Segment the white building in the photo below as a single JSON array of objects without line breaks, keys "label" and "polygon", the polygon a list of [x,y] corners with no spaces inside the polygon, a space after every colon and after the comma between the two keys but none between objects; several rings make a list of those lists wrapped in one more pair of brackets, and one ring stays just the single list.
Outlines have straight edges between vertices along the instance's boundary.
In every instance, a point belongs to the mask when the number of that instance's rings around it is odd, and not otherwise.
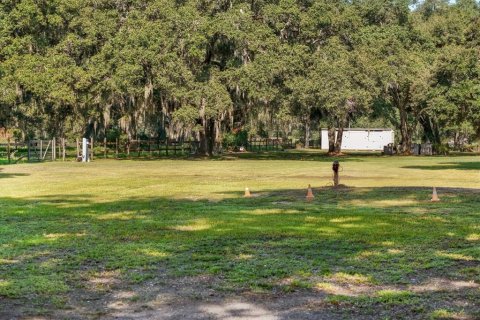
[{"label": "white building", "polygon": [[[345,128],[343,133],[342,146],[342,150],[383,150],[383,147],[391,143],[394,143],[394,131],[391,129],[380,129],[376,128],[372,129],[356,128]],[[321,150],[328,150],[328,129],[321,129]],[[336,135],[338,133],[337,129]]]}]

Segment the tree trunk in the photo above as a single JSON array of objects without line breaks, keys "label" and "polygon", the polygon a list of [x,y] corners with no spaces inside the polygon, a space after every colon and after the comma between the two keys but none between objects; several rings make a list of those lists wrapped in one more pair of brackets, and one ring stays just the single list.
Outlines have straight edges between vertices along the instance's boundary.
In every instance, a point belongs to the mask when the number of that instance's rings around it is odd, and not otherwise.
[{"label": "tree trunk", "polygon": [[212,156],[214,152],[215,142],[216,139],[215,134],[215,121],[212,119],[208,119],[207,123],[207,127],[208,131],[207,132],[207,144],[208,156]]},{"label": "tree trunk", "polygon": [[331,153],[335,152],[335,135],[336,131],[335,127],[328,127],[328,136],[329,148],[328,152]]},{"label": "tree trunk", "polygon": [[201,155],[208,155],[208,146],[207,135],[204,130],[206,129],[204,129],[199,132],[199,145],[198,154]]},{"label": "tree trunk", "polygon": [[424,115],[419,118],[419,120],[424,130],[424,134],[426,139],[435,146],[439,146],[441,143],[440,134],[438,126],[436,119],[426,115]]},{"label": "tree trunk", "polygon": [[199,133],[200,142],[199,153],[201,155],[208,156],[212,156],[214,151],[215,143],[215,121],[212,119],[202,119],[203,129]]},{"label": "tree trunk", "polygon": [[334,150],[335,153],[341,153],[342,142],[343,138],[343,133],[344,129],[343,125],[338,128],[338,131],[335,143]]},{"label": "tree trunk", "polygon": [[458,131],[455,131],[454,138],[454,149],[455,151],[459,151],[460,149],[460,135]]},{"label": "tree trunk", "polygon": [[408,114],[406,110],[405,106],[401,105],[399,106],[400,116],[400,130],[402,141],[401,139],[400,149],[400,153],[408,155],[409,154],[411,154],[412,135],[408,126]]},{"label": "tree trunk", "polygon": [[311,146],[309,145],[311,133],[310,123],[310,119],[308,116],[305,122],[305,143],[304,148],[308,149]]},{"label": "tree trunk", "polygon": [[400,133],[401,137],[400,148],[399,152],[406,155],[411,154],[412,134],[411,129],[408,124],[408,118],[407,105],[410,100],[410,88],[406,87],[403,91],[399,84],[392,84],[389,89],[389,93],[391,97],[391,102],[394,107],[398,108],[400,116]]},{"label": "tree trunk", "polygon": [[198,154],[208,156],[209,154],[209,130],[210,132],[209,125],[209,119],[206,118],[205,113],[206,106],[205,103],[206,103],[205,99],[202,99],[200,113],[202,129],[199,133],[199,147]]}]

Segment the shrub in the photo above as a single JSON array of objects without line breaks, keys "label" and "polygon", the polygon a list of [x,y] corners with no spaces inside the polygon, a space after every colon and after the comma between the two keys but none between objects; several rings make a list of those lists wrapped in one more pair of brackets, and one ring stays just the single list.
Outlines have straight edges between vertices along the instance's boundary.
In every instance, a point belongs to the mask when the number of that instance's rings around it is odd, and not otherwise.
[{"label": "shrub", "polygon": [[234,150],[234,149],[242,146],[246,146],[248,143],[248,132],[244,130],[239,130],[235,132],[230,132],[226,133],[223,135],[222,144],[224,148],[230,150]]}]

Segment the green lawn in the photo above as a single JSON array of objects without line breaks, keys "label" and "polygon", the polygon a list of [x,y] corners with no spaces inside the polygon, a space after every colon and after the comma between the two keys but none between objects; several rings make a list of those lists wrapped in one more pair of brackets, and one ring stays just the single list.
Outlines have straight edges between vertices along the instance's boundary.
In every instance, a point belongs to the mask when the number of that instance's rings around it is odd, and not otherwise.
[{"label": "green lawn", "polygon": [[[325,312],[333,318],[480,318],[480,158],[473,156],[449,157],[380,157],[356,155],[341,158],[341,183],[346,186],[334,191],[331,187],[331,159],[322,154],[291,152],[242,156],[211,160],[160,160],[156,161],[100,160],[88,164],[65,162],[0,166],[0,317],[36,315],[52,316],[67,312],[79,312],[82,299],[103,299],[115,291],[128,290],[135,292],[124,303],[149,305],[149,297],[141,288],[153,283],[158,288],[172,282],[184,283],[185,279],[208,278],[207,284],[187,282],[193,292],[208,289],[217,297],[296,297],[301,296],[318,297],[317,303],[308,306],[310,312]],[[310,203],[305,202],[306,186],[312,184],[316,198]],[[434,204],[429,201],[432,186],[436,186],[442,201]],[[108,306],[97,307],[89,314],[108,315]],[[243,199],[243,189],[248,186],[255,197]]]}]

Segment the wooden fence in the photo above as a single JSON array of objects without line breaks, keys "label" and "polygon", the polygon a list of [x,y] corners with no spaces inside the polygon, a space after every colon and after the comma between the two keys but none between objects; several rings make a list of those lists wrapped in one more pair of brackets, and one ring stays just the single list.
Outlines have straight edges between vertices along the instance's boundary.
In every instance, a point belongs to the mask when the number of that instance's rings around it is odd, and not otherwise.
[{"label": "wooden fence", "polygon": [[9,163],[15,163],[22,160],[26,160],[30,162],[39,161],[52,160],[52,161],[56,160],[57,156],[60,152],[59,146],[56,139],[50,140],[31,140],[25,143],[25,142],[12,141],[8,140],[7,143],[0,143],[0,159],[4,159]]},{"label": "wooden fence", "polygon": [[265,139],[254,139],[248,140],[248,143],[246,147],[247,151],[255,152],[268,151],[278,151],[282,150],[295,148],[295,145],[292,139],[287,139],[263,138]]},{"label": "wooden fence", "polygon": [[183,156],[197,153],[199,142],[195,141],[182,141],[160,140],[133,140],[121,141],[117,139],[114,141],[108,141],[105,139],[102,141],[91,141],[92,157],[115,158],[146,157],[177,156]]},{"label": "wooden fence", "polygon": [[5,160],[9,163],[15,162],[19,160],[27,157],[28,151],[28,144],[26,143],[13,141],[13,143],[9,140],[5,143],[0,143],[0,159],[4,159]]},{"label": "wooden fence", "polygon": [[[151,139],[141,140],[123,140],[117,139],[112,141],[107,139],[97,140],[89,139],[89,158],[92,160],[96,158],[114,159],[137,158],[152,158],[168,156],[186,156],[196,154],[199,149],[200,143],[197,141],[183,141]],[[69,140],[62,138],[54,138],[50,140],[35,139],[25,143],[13,141],[5,143],[0,143],[0,158],[12,163],[24,160],[31,162],[40,161],[71,160],[80,161],[82,149],[81,139]],[[296,147],[294,143],[291,139],[250,139],[245,147],[247,151],[255,152],[274,151],[279,151]]]}]

